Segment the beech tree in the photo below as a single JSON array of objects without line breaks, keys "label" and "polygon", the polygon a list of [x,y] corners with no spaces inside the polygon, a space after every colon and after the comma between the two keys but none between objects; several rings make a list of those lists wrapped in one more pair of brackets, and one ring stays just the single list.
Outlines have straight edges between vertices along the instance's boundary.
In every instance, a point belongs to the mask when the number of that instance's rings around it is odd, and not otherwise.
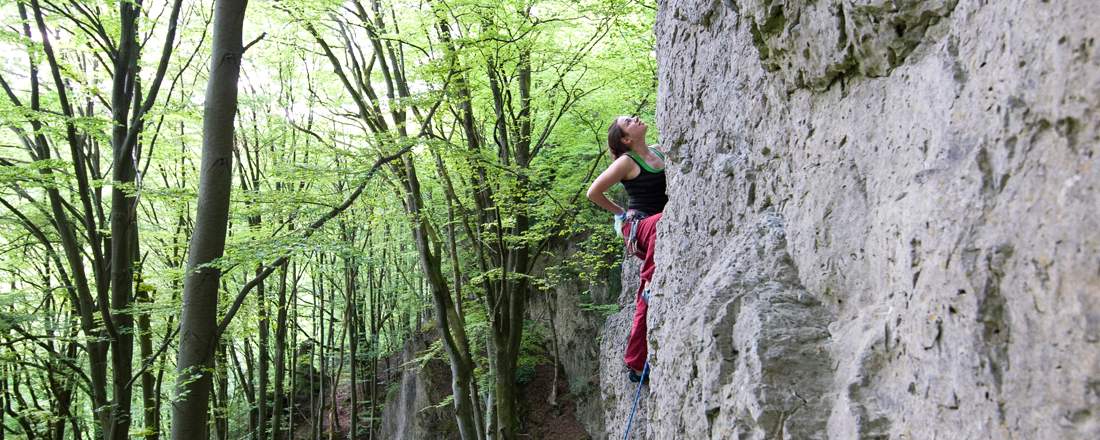
[{"label": "beech tree", "polygon": [[[68,294],[69,308],[79,320],[85,343],[72,340],[64,351],[72,359],[79,348],[87,353],[88,389],[96,414],[95,431],[110,439],[128,438],[130,429],[134,338],[132,307],[139,246],[136,217],[139,182],[135,181],[144,149],[156,143],[142,137],[148,116],[155,106],[173,55],[182,0],[159,6],[169,13],[167,20],[141,17],[141,2],[118,2],[116,17],[101,9],[107,4],[80,1],[50,2],[33,0],[15,3],[20,28],[11,28],[11,36],[21,42],[26,55],[26,71],[15,80],[0,75],[8,106],[17,116],[4,120],[42,180],[44,195],[16,180],[9,186],[21,203],[3,200],[2,204],[46,250],[53,267],[47,287],[56,276]],[[162,31],[163,43],[152,75],[142,75],[143,41]],[[94,87],[95,73],[86,78],[75,74],[80,68],[110,72],[109,98]],[[76,382],[69,381],[52,388],[63,413],[68,413]],[[98,105],[109,109],[110,138],[100,136],[89,122],[99,115]],[[29,205],[41,209],[47,203],[50,210],[41,212],[47,225],[23,211]],[[110,207],[105,206],[100,181],[110,182]],[[51,436],[64,438],[66,423],[56,423]],[[18,167],[22,164],[15,159],[1,159],[6,167]],[[70,177],[75,185],[64,192],[59,184]],[[111,147],[106,156],[100,151],[101,141],[106,139]],[[102,156],[108,157],[109,178],[103,168]],[[55,43],[71,39],[77,42],[77,47]],[[60,250],[54,247],[54,232],[60,242]],[[142,79],[150,80],[148,87],[142,87]],[[141,24],[153,28],[143,32]]]},{"label": "beech tree", "polygon": [[[290,0],[247,4],[241,1],[0,0],[0,57],[0,257],[0,438],[159,438],[169,428],[174,438],[379,437],[383,410],[395,375],[428,359],[440,359],[450,367],[452,398],[436,406],[454,413],[457,437],[514,438],[523,434],[520,390],[537,362],[544,362],[543,326],[527,312],[529,299],[550,292],[562,276],[600,281],[619,253],[604,216],[578,195],[608,159],[602,139],[608,122],[617,114],[653,110],[652,4],[623,0],[517,1]],[[413,364],[397,361],[410,341],[426,341]]]},{"label": "beech tree", "polygon": [[216,0],[213,27],[213,43],[203,120],[203,144],[195,225],[189,246],[180,322],[179,351],[176,370],[176,393],[178,401],[172,405],[172,438],[178,440],[204,438],[207,432],[208,404],[211,381],[210,370],[218,335],[217,314],[218,293],[221,271],[210,264],[223,255],[228,221],[232,171],[232,151],[240,68],[245,49],[241,40],[247,0]]}]

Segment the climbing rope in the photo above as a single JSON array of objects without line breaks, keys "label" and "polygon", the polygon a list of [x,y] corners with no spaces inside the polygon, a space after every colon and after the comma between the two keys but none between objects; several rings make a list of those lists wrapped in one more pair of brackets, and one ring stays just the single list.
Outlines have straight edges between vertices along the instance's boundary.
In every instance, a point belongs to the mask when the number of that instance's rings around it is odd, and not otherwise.
[{"label": "climbing rope", "polygon": [[640,390],[645,381],[648,374],[649,367],[648,360],[644,365],[642,373],[638,382],[632,408],[623,438],[623,440],[628,440],[631,431],[632,422],[637,409],[640,396]]}]

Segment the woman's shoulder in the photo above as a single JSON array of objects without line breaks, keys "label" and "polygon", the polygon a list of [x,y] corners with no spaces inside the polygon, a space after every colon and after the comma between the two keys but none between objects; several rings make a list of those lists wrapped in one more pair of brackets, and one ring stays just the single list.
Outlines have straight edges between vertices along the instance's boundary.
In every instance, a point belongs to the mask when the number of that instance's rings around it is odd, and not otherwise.
[{"label": "woman's shoulder", "polygon": [[621,155],[613,161],[612,166],[625,166],[621,164],[628,163],[632,163],[635,161],[629,152]]},{"label": "woman's shoulder", "polygon": [[620,155],[610,166],[609,168],[614,170],[615,174],[619,177],[620,180],[626,180],[630,179],[630,175],[636,173],[635,170],[639,168],[634,158],[629,153]]}]

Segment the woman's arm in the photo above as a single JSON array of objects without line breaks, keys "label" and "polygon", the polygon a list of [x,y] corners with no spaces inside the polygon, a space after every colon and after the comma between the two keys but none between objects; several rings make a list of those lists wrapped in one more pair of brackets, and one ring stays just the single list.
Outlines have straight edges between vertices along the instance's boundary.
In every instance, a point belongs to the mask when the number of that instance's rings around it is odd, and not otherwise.
[{"label": "woman's arm", "polygon": [[628,174],[633,163],[631,159],[624,155],[619,158],[607,169],[596,178],[588,189],[587,194],[588,199],[604,209],[616,214],[622,214],[625,210],[606,197],[604,193],[613,185],[624,179]]}]

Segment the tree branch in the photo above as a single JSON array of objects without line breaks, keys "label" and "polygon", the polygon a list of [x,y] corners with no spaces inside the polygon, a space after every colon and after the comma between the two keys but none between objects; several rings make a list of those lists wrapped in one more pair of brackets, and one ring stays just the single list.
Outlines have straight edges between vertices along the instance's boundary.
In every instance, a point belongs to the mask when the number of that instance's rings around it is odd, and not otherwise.
[{"label": "tree branch", "polygon": [[[383,165],[398,159],[416,145],[411,143],[390,156],[380,157],[372,166],[356,189],[339,205],[317,219],[304,229],[302,239],[306,239],[321,228],[324,224],[349,208],[362,193],[372,177],[380,170]],[[271,263],[255,277],[243,286],[219,323],[216,333],[217,339],[221,337],[247,297],[248,293],[269,276],[280,266],[289,260],[290,255],[283,255]]]}]

